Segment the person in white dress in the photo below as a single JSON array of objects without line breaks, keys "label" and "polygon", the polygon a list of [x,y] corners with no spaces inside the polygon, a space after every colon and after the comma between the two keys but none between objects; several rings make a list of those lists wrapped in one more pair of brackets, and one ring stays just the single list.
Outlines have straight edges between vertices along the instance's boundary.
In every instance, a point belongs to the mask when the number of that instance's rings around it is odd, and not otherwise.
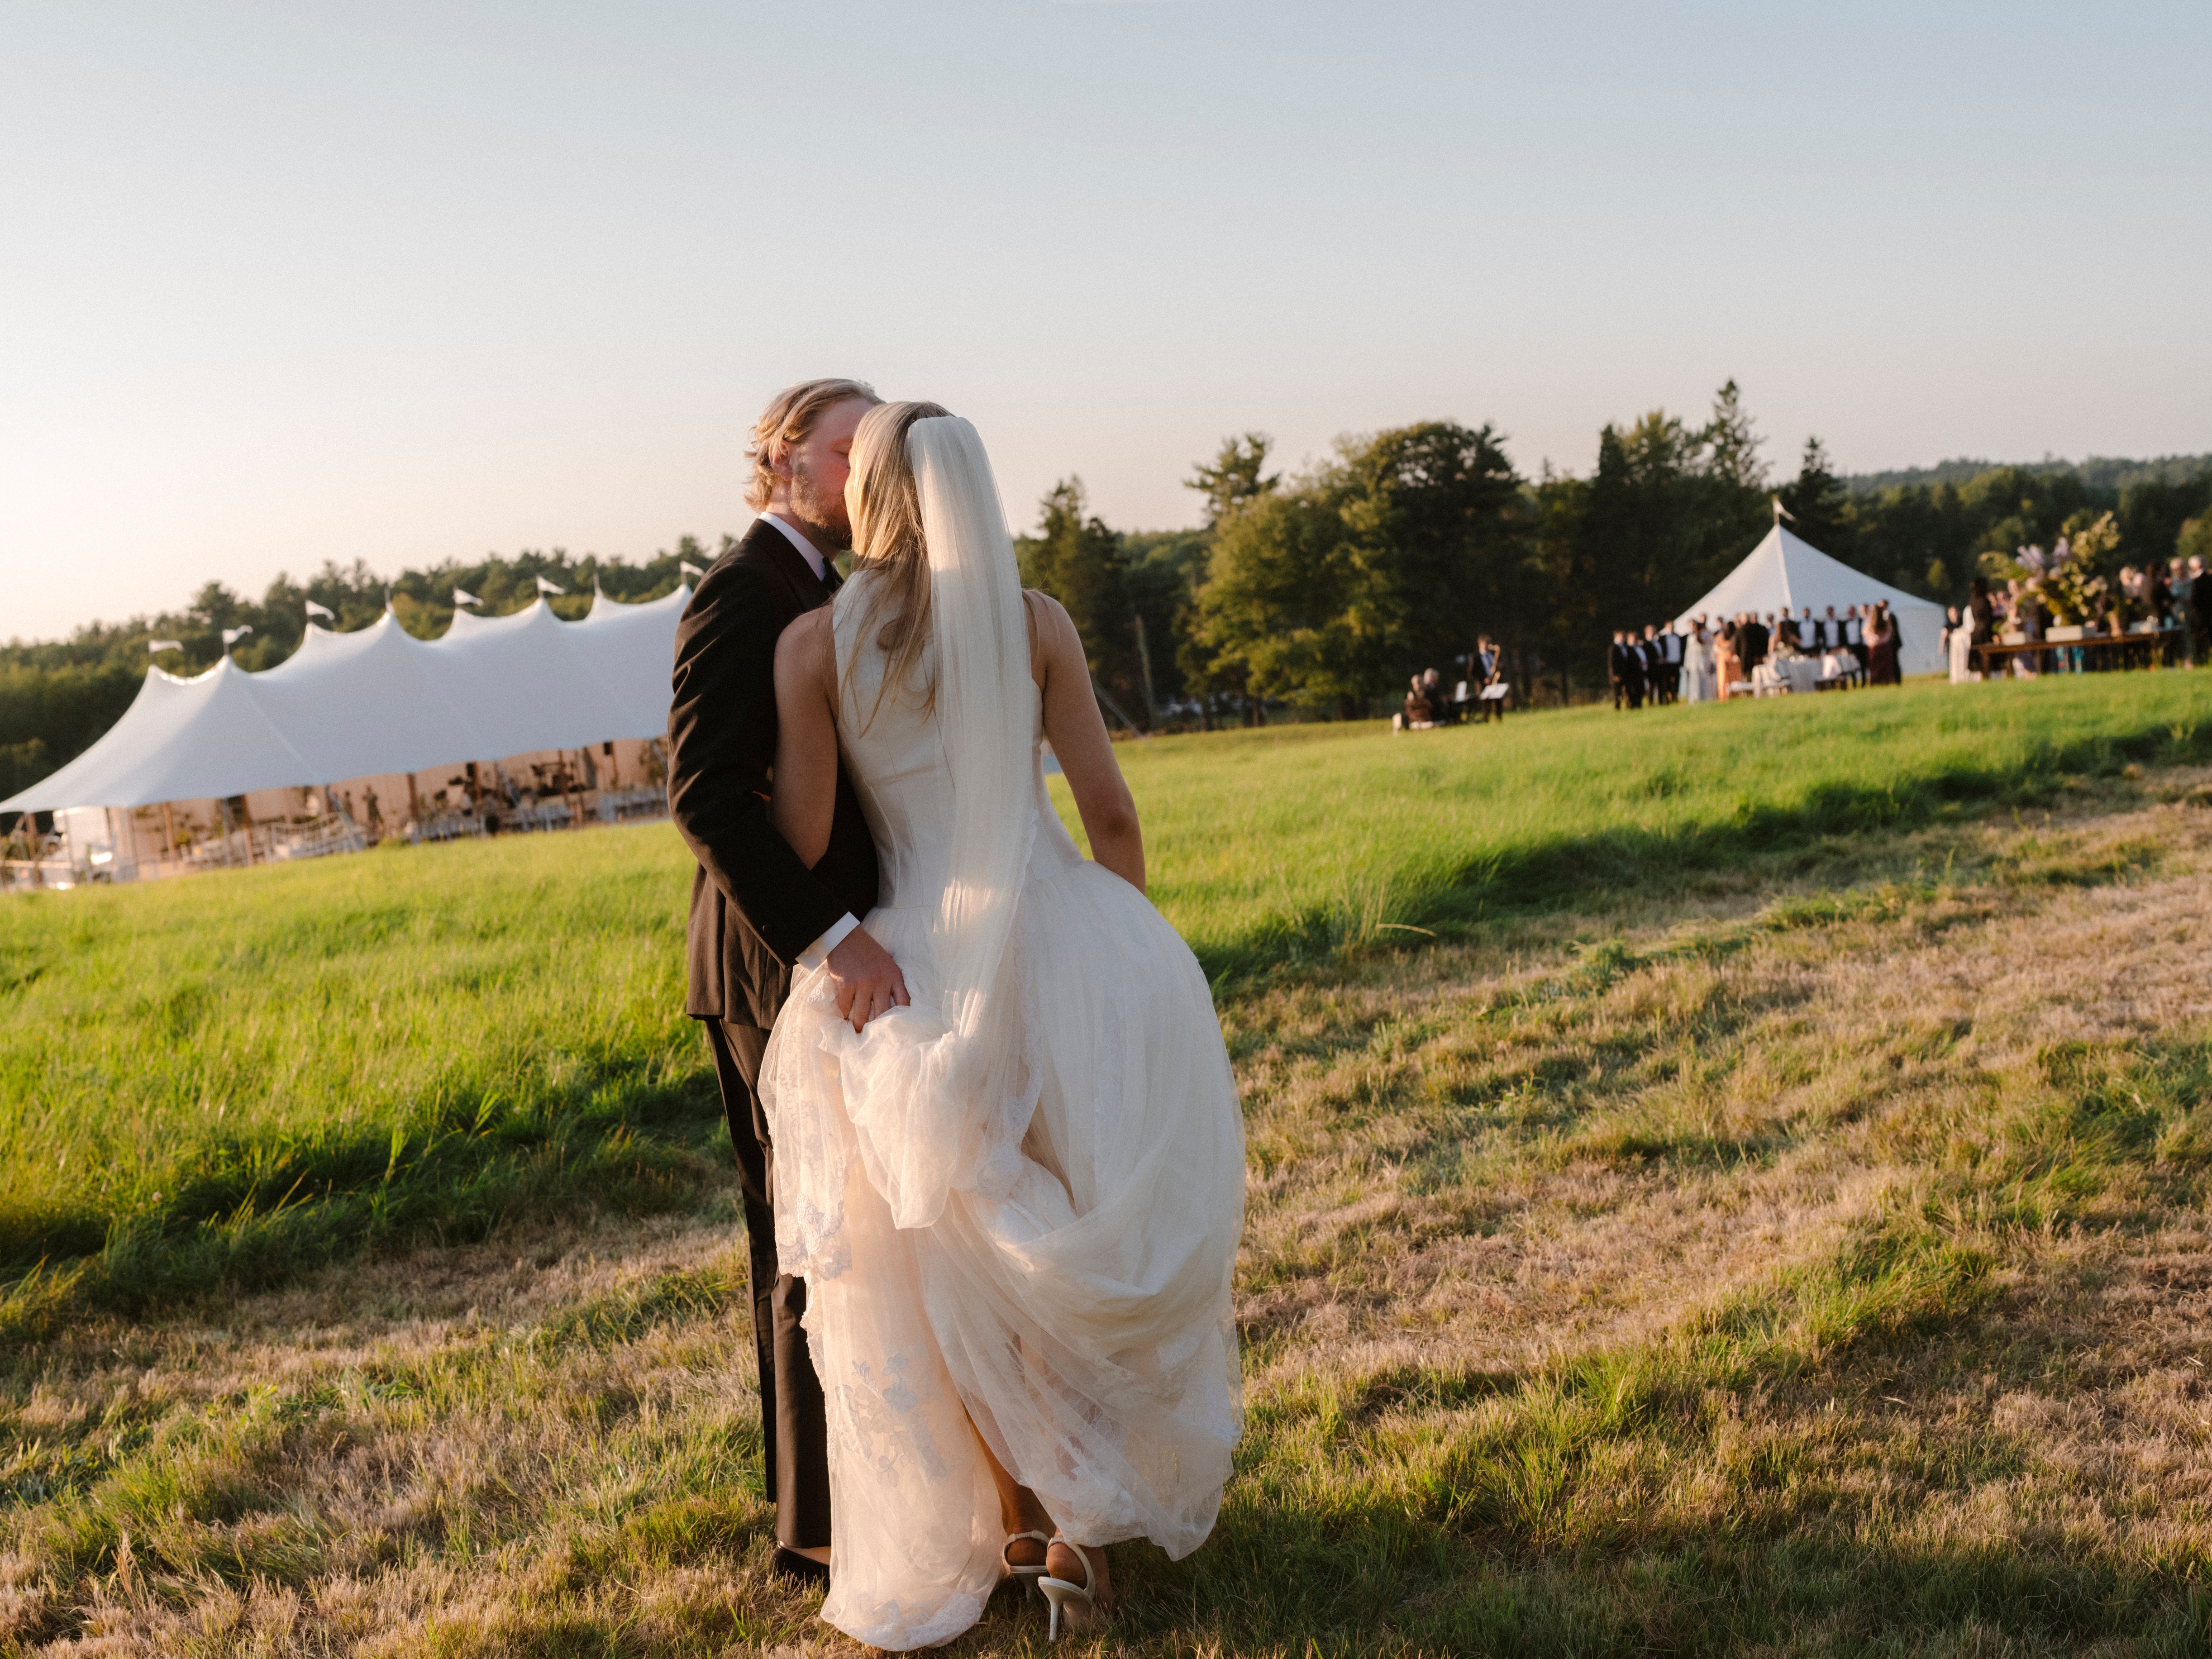
[{"label": "person in white dress", "polygon": [[[840,750],[878,848],[883,894],[865,924],[899,962],[909,1001],[841,1009],[825,974],[802,975],[772,1031],[762,1091],[776,1152],[778,1259],[807,1282],[805,1330],[827,1400],[832,1540],[824,1620],[865,1643],[896,1650],[943,1644],[972,1625],[1004,1576],[1033,1577],[1051,1601],[1054,1636],[1065,1605],[1102,1617],[1112,1595],[1103,1546],[1143,1537],[1180,1559],[1209,1535],[1243,1425],[1231,1281],[1245,1188],[1241,1109],[1206,980],[1188,947],[1146,899],[1141,830],[1106,735],[1076,629],[1055,601],[1023,592],[988,459],[973,426],[929,404],[873,409],[856,434],[848,492],[856,568],[833,602],[787,629],[776,650],[779,731],[771,817],[803,860],[826,845]],[[1096,855],[1084,860],[1060,823],[1044,785],[1039,744],[1050,742]]]},{"label": "person in white dress", "polygon": [[1681,700],[1691,704],[1712,700],[1716,697],[1716,666],[1712,646],[1702,623],[1696,625],[1686,645],[1681,676]]},{"label": "person in white dress", "polygon": [[1955,619],[1946,633],[1950,683],[1955,684],[1972,683],[1980,678],[1972,669],[1972,654],[1975,634],[1975,617],[1972,609],[1953,607],[1950,614]]}]

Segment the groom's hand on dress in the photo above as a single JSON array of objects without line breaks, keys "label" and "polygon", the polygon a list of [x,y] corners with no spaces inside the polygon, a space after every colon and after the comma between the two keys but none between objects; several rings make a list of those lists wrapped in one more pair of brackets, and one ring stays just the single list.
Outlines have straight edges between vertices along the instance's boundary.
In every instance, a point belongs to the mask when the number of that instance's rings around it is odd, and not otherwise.
[{"label": "groom's hand on dress", "polygon": [[828,956],[825,963],[836,989],[837,1005],[841,1016],[848,1019],[857,1034],[872,1018],[895,1007],[908,1006],[909,997],[902,973],[894,957],[864,929],[855,927]]}]

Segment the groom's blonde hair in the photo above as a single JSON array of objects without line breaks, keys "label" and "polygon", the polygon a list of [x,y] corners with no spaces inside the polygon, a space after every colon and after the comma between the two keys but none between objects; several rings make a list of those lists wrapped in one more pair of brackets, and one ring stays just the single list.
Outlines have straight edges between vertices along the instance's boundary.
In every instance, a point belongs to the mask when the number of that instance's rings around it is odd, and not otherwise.
[{"label": "groom's blonde hair", "polygon": [[793,447],[804,441],[830,408],[850,398],[860,398],[877,404],[882,400],[868,383],[848,378],[826,378],[799,382],[778,392],[753,426],[747,455],[752,471],[744,490],[745,503],[757,512],[765,510],[778,481],[774,465],[785,459]]}]

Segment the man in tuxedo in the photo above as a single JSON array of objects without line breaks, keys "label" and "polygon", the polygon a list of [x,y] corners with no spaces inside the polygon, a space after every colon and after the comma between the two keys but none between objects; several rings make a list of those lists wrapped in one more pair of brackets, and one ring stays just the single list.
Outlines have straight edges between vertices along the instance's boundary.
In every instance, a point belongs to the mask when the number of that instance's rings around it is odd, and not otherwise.
[{"label": "man in tuxedo", "polygon": [[1615,630],[1609,662],[1616,708],[1640,709],[1646,691],[1643,653],[1626,630]]},{"label": "man in tuxedo", "polygon": [[1869,655],[1861,606],[1853,605],[1847,608],[1843,625],[1844,643],[1855,664],[1854,679],[1863,684],[1868,665]]},{"label": "man in tuxedo", "polygon": [[1769,629],[1758,620],[1757,613],[1745,613],[1740,633],[1742,662],[1747,678],[1767,656],[1770,640]]},{"label": "man in tuxedo", "polygon": [[804,382],[777,395],[755,427],[746,499],[760,517],[702,578],[678,628],[670,721],[669,800],[672,819],[698,860],[689,906],[687,1013],[702,1022],[713,1053],[739,1172],[749,1247],[749,1280],[763,1408],[765,1485],[777,1509],[775,1571],[804,1582],[826,1582],[830,1528],[824,1402],[799,1324],[805,1305],[805,1282],[779,1273],[775,1244],[772,1145],[756,1085],[769,1030],[787,995],[793,969],[827,963],[841,1012],[858,1024],[908,999],[896,963],[857,922],[876,902],[878,877],[873,843],[849,780],[840,767],[830,841],[821,862],[808,869],[772,827],[767,816],[778,728],[772,665],[778,636],[799,616],[828,602],[841,580],[829,556],[851,544],[843,493],[852,439],[863,416],[879,401],[866,384],[845,379]]},{"label": "man in tuxedo", "polygon": [[1449,722],[1454,712],[1450,698],[1437,668],[1430,667],[1424,672],[1419,682],[1419,693],[1427,708],[1429,721],[1433,725],[1441,726]]},{"label": "man in tuxedo", "polygon": [[1668,706],[1677,702],[1683,656],[1681,638],[1670,623],[1662,629],[1657,624],[1647,625],[1648,652],[1653,658],[1653,701]]}]

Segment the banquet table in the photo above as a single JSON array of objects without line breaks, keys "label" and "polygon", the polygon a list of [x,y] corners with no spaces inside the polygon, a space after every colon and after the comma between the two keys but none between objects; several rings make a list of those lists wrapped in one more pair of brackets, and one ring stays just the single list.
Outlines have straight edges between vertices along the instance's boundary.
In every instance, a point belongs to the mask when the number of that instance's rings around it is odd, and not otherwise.
[{"label": "banquet table", "polygon": [[1986,666],[1996,662],[2001,672],[2003,660],[2030,653],[2044,653],[2077,649],[2087,656],[2102,651],[2109,658],[2117,649],[2122,660],[2103,665],[2125,668],[2130,647],[2141,649],[2145,654],[2145,666],[2155,666],[2165,644],[2184,633],[2178,626],[2152,630],[2092,634],[2072,639],[1996,640],[1974,647]]}]

